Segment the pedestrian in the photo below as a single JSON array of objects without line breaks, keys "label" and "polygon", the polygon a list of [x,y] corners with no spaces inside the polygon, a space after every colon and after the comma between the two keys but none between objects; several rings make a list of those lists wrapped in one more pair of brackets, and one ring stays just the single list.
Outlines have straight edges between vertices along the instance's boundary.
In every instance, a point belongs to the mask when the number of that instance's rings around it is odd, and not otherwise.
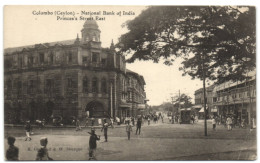
[{"label": "pedestrian", "polygon": [[10,136],[7,138],[9,147],[6,152],[6,159],[9,161],[16,161],[20,160],[18,159],[19,157],[18,158],[19,154],[19,149],[15,146],[14,145],[16,139],[14,137]]},{"label": "pedestrian", "polygon": [[235,124],[236,125],[234,116],[232,116],[232,128],[235,128]]},{"label": "pedestrian", "polygon": [[36,161],[47,161],[54,160],[50,157],[49,156],[47,147],[48,141],[48,139],[46,137],[42,137],[40,140],[40,143],[41,147],[38,151],[36,158]]},{"label": "pedestrian", "polygon": [[104,131],[105,142],[107,142],[108,136],[107,137],[108,128],[111,124],[112,123],[109,124],[107,123],[105,118],[104,117],[104,121],[101,131],[101,133],[104,129]]},{"label": "pedestrian", "polygon": [[93,128],[95,122],[95,118],[93,116],[91,119],[91,124]]},{"label": "pedestrian", "polygon": [[242,118],[238,117],[237,122],[239,129],[241,126],[241,119]]},{"label": "pedestrian", "polygon": [[191,118],[192,123],[193,125],[195,120],[193,114],[191,117]]},{"label": "pedestrian", "polygon": [[226,121],[227,127],[228,127],[228,131],[232,130],[232,120],[230,116],[229,115]]},{"label": "pedestrian", "polygon": [[130,139],[130,134],[132,131],[132,126],[130,125],[130,121],[128,121],[126,126],[126,130],[128,138],[129,141]]},{"label": "pedestrian", "polygon": [[114,119],[112,117],[110,118],[112,129],[114,126]]},{"label": "pedestrian", "polygon": [[178,115],[176,115],[175,118],[176,125],[178,122],[178,118],[179,120]]},{"label": "pedestrian", "polygon": [[136,134],[136,136],[139,129],[139,136],[141,131],[141,126],[142,122],[141,118],[138,118],[137,123]]},{"label": "pedestrian", "polygon": [[26,138],[25,140],[26,142],[28,138],[30,142],[31,139],[30,134],[30,133],[32,129],[29,119],[28,121],[26,121],[25,128],[26,134]]},{"label": "pedestrian", "polygon": [[132,125],[134,126],[135,125],[135,121],[134,117],[131,117]]},{"label": "pedestrian", "polygon": [[164,123],[164,122],[163,119],[164,121],[163,117],[164,119],[163,115],[161,115],[162,123]]},{"label": "pedestrian", "polygon": [[212,120],[213,129],[215,132],[216,128],[216,120],[214,116]]},{"label": "pedestrian", "polygon": [[245,123],[245,119],[242,119],[241,122],[241,128],[245,128],[246,127]]},{"label": "pedestrian", "polygon": [[96,160],[95,156],[95,152],[97,147],[97,145],[96,141],[100,140],[100,136],[97,136],[95,133],[95,129],[93,128],[91,128],[91,133],[88,133],[91,135],[89,139],[89,160]]},{"label": "pedestrian", "polygon": [[89,120],[88,116],[86,116],[85,127],[89,126],[88,125]]},{"label": "pedestrian", "polygon": [[76,131],[77,131],[81,130],[80,123],[79,119],[77,119],[76,122]]},{"label": "pedestrian", "polygon": [[150,125],[150,117],[148,115],[148,125]]}]

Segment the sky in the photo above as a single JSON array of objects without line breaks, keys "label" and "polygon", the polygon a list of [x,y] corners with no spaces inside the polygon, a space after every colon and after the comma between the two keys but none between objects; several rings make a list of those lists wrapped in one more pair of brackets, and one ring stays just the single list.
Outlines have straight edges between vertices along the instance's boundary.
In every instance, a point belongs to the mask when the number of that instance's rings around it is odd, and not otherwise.
[{"label": "sky", "polygon": [[[66,12],[75,13],[78,19],[81,15],[81,11],[92,12],[102,12],[101,18],[105,18],[105,20],[98,20],[97,22],[101,31],[101,37],[102,47],[109,47],[112,40],[117,44],[119,36],[127,32],[127,28],[122,28],[122,24],[128,20],[131,20],[140,14],[142,10],[147,8],[144,6],[108,6],[104,7],[100,6],[21,6],[5,6],[4,11],[4,48],[38,44],[39,43],[43,43],[74,39],[76,38],[77,34],[81,35],[80,29],[81,30],[85,21],[83,20],[57,20],[57,16],[54,15],[55,11],[59,13]],[[202,81],[198,80],[191,80],[191,77],[187,76],[183,77],[179,69],[181,61],[177,59],[172,66],[167,66],[162,63],[154,63],[150,61],[137,61],[131,64],[127,64],[127,68],[138,73],[144,77],[146,83],[145,88],[147,99],[149,100],[148,105],[159,105],[164,102],[170,102],[172,96],[178,95],[179,91],[188,95],[192,98],[192,102],[194,103],[194,91],[202,87]],[[103,11],[110,12],[114,12],[115,15],[103,15]],[[54,13],[51,15],[35,15],[42,12]],[[122,15],[123,12],[128,12],[132,15]],[[121,10],[121,16],[117,15]],[[70,15],[64,17],[72,17]],[[90,17],[84,15],[82,17]]]}]

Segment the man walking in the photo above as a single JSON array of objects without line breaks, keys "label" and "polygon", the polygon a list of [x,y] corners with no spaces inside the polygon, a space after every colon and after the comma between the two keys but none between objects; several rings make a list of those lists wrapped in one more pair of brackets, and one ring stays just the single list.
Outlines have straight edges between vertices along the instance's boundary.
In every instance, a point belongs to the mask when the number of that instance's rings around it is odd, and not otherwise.
[{"label": "man walking", "polygon": [[96,160],[95,156],[95,152],[97,147],[97,145],[96,141],[100,140],[100,135],[99,137],[95,134],[95,130],[93,127],[91,130],[91,133],[88,133],[91,135],[89,141],[89,160],[94,159],[92,160]]},{"label": "man walking", "polygon": [[77,119],[76,122],[76,131],[77,131],[81,130],[80,123],[79,119]]},{"label": "man walking", "polygon": [[108,128],[111,124],[108,124],[106,121],[106,119],[104,119],[103,128],[102,126],[101,133],[104,129],[104,133],[105,141],[106,143],[108,138],[107,134]]},{"label": "man walking", "polygon": [[141,126],[142,122],[141,118],[138,118],[137,123],[136,136],[139,129],[139,136],[141,131]]},{"label": "man walking", "polygon": [[95,122],[95,118],[93,116],[91,119],[91,124],[93,128]]},{"label": "man walking", "polygon": [[214,116],[212,120],[213,129],[215,132],[216,128],[216,120]]},{"label": "man walking", "polygon": [[30,142],[31,139],[30,134],[32,128],[29,120],[27,122],[26,120],[25,129],[26,133],[26,137],[25,141],[27,141],[28,138]]},{"label": "man walking", "polygon": [[232,118],[231,120],[230,115],[227,119],[226,123],[228,127],[228,131],[232,130]]},{"label": "man walking", "polygon": [[88,116],[86,116],[85,127],[89,126],[88,125],[89,120]]},{"label": "man walking", "polygon": [[126,127],[127,137],[128,135],[128,140],[130,140],[130,134],[132,131],[132,126],[130,124],[130,119],[127,123]]}]

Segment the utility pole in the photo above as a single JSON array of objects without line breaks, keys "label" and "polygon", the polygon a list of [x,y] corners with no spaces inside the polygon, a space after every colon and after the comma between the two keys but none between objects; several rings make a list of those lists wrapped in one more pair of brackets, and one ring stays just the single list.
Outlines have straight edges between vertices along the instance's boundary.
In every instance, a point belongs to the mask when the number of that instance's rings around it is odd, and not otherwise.
[{"label": "utility pole", "polygon": [[179,90],[179,107],[178,112],[180,112],[180,104],[181,100],[180,95],[180,88]]},{"label": "utility pole", "polygon": [[206,95],[205,80],[205,72],[204,65],[205,67],[204,63],[205,57],[203,52],[203,58],[202,63],[203,61],[202,65],[203,77],[203,89],[204,103],[204,128],[205,136],[207,136],[207,117],[206,102]]}]

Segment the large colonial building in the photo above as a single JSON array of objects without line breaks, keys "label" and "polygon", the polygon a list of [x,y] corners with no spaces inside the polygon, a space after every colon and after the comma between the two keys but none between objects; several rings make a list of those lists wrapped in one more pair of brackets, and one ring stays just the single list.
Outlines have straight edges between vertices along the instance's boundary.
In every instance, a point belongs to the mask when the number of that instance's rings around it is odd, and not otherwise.
[{"label": "large colonial building", "polygon": [[112,41],[110,48],[101,48],[100,35],[101,31],[95,21],[86,21],[81,32],[81,39],[77,35],[77,39],[64,41],[39,44],[28,46],[4,49],[4,83],[5,121],[11,122],[28,119],[34,120],[37,119],[50,119],[51,116],[61,116],[65,118],[70,116],[83,117],[88,113],[90,117],[114,117],[135,116],[140,113],[138,110],[143,108],[146,96],[144,88],[145,83],[144,78],[136,73],[126,69],[125,58],[115,53],[115,48]]}]

